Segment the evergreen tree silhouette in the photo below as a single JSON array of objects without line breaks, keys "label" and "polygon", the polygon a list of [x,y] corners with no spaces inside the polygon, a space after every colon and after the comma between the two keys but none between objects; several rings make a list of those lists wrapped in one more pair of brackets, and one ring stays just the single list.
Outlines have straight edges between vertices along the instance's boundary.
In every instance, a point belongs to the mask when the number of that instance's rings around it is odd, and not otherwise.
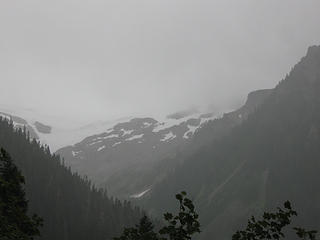
[{"label": "evergreen tree silhouette", "polygon": [[125,228],[122,236],[118,238],[114,238],[114,240],[158,240],[157,234],[154,231],[154,226],[147,216],[144,216],[140,221],[138,225],[137,224],[135,228]]},{"label": "evergreen tree silhouette", "polygon": [[11,157],[9,155],[5,150],[1,148],[0,153],[0,239],[18,239],[29,240],[34,239],[34,237],[40,235],[39,227],[42,225],[42,219],[36,215],[29,217],[28,214],[28,203],[25,196],[25,192],[23,186],[25,182],[24,178],[21,173],[12,161]]}]

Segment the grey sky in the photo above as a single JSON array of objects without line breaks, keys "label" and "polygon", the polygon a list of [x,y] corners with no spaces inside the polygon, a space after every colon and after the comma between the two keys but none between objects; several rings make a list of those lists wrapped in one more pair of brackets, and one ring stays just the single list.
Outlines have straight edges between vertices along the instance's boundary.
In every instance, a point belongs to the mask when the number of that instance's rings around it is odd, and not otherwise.
[{"label": "grey sky", "polygon": [[191,0],[11,0],[0,0],[0,77],[1,89],[0,104],[24,107],[69,118],[81,116],[84,120],[92,120],[137,114],[151,115],[168,113],[190,107],[211,105],[228,109],[238,102],[250,91],[256,89],[273,87],[305,53],[309,45],[320,44],[320,0],[223,0],[217,1]]}]

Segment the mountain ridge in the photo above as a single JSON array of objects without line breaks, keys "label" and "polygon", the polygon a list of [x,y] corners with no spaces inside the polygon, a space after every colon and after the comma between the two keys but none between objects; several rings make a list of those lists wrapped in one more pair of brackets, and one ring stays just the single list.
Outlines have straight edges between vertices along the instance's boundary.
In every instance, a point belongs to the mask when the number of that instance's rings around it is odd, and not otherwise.
[{"label": "mountain ridge", "polygon": [[[250,112],[254,110],[270,92],[270,90],[258,90],[249,94],[246,102],[241,108],[233,112],[227,113],[219,120],[211,114],[198,113],[191,115],[185,112],[179,112],[165,122],[160,122],[152,118],[134,118],[127,122],[117,124],[104,133],[88,137],[79,143],[71,146],[60,149],[57,153],[64,157],[67,164],[75,171],[87,176],[100,186],[108,189],[111,194],[123,198],[129,198],[133,196],[137,196],[141,197],[150,191],[153,185],[165,177],[179,162],[174,160],[179,155],[192,151],[205,143],[208,139],[202,139],[198,135],[213,123],[214,128],[222,128],[215,136],[217,138],[225,132],[229,131],[233,126],[242,122]],[[194,137],[198,141],[193,141]]]},{"label": "mountain ridge", "polygon": [[[180,162],[173,160],[185,152],[189,154],[210,140],[210,138],[218,138],[226,133],[234,126],[241,123],[254,108],[261,103],[264,98],[268,95],[270,90],[259,90],[249,93],[245,104],[237,110],[225,114],[221,117],[217,118],[211,113],[205,114],[194,110],[182,111],[172,114],[164,120],[158,121],[150,117],[146,117],[123,119],[117,123],[102,123],[101,127],[96,130],[105,128],[106,131],[85,137],[79,142],[74,145],[68,146],[58,149],[56,153],[61,155],[68,166],[71,166],[72,171],[77,172],[92,179],[95,184],[100,187],[107,188],[110,194],[124,199],[142,197],[151,190],[153,185],[165,177]],[[50,135],[55,135],[57,130],[55,128],[36,121],[29,122],[23,119],[24,123],[27,124],[27,130],[35,132],[36,138],[42,143],[48,143],[50,139]],[[207,139],[203,137],[208,128],[216,128],[215,134]],[[96,126],[87,125],[83,127],[83,132]],[[67,132],[59,136],[60,138],[67,134],[72,134],[72,132]]]},{"label": "mountain ridge", "polygon": [[[320,210],[317,204],[320,200],[319,187],[320,155],[320,57],[320,46],[309,48],[306,56],[297,63],[284,80],[279,83],[264,100],[262,104],[249,114],[247,119],[220,138],[211,138],[210,143],[202,147],[186,157],[181,165],[173,171],[171,175],[154,187],[145,197],[141,204],[148,208],[151,213],[156,214],[165,209],[170,211],[174,207],[167,203],[170,196],[180,189],[183,189],[190,193],[199,209],[200,219],[204,227],[200,240],[216,238],[223,239],[230,239],[233,232],[244,226],[245,221],[252,215],[260,214],[264,211],[278,206],[286,200],[290,200],[301,214],[298,222],[316,229],[320,228]],[[213,129],[207,128],[212,133]]]}]

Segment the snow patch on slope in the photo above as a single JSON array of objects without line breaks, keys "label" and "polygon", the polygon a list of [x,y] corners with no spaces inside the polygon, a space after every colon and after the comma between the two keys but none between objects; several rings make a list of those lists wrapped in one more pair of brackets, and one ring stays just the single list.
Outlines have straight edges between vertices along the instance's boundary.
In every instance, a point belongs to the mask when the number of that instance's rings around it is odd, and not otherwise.
[{"label": "snow patch on slope", "polygon": [[89,143],[91,144],[87,144],[90,146],[94,145],[98,143],[101,143],[103,141],[101,140],[97,141],[96,141]]},{"label": "snow patch on slope", "polygon": [[165,142],[163,141],[168,141],[173,139],[176,138],[176,134],[175,136],[170,130],[170,132],[164,135],[164,137],[159,141]]},{"label": "snow patch on slope", "polygon": [[114,147],[120,144],[121,144],[121,142],[117,142],[113,144],[112,147]]},{"label": "snow patch on slope", "polygon": [[141,134],[139,135],[135,135],[129,138],[125,139],[127,141],[132,141],[133,140],[142,138],[144,135],[145,134]]},{"label": "snow patch on slope", "polygon": [[130,196],[130,198],[135,198],[135,199],[143,197],[146,193],[148,193],[151,189],[150,188],[140,193],[136,194]]},{"label": "snow patch on slope", "polygon": [[197,127],[199,127],[204,123],[217,117],[215,116],[213,116],[203,117],[203,114],[199,113],[197,113],[183,118],[175,119],[171,119],[169,118],[161,120],[155,127],[153,130],[155,133],[172,127],[174,126],[178,126],[183,123],[191,119],[200,119],[200,125]]},{"label": "snow patch on slope", "polygon": [[192,126],[188,125],[189,130],[186,132],[185,133],[183,137],[183,138],[188,139],[191,137],[189,136],[193,136],[195,132],[201,125],[197,126]]},{"label": "snow patch on slope", "polygon": [[134,130],[129,130],[121,129],[122,133],[123,131],[122,136],[131,135],[133,131],[134,133]]},{"label": "snow patch on slope", "polygon": [[153,125],[153,124],[148,122],[144,122],[143,124],[143,128],[147,128]]},{"label": "snow patch on slope", "polygon": [[105,145],[100,147],[96,150],[99,152],[107,147]]},{"label": "snow patch on slope", "polygon": [[82,151],[72,151],[73,158],[74,157],[75,157],[79,155]]}]

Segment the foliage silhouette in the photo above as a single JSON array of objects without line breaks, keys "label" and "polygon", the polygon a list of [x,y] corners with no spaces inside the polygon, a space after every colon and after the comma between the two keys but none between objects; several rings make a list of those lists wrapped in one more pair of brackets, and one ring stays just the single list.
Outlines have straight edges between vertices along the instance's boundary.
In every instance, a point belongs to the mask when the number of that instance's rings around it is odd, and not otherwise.
[{"label": "foliage silhouette", "polygon": [[137,224],[135,228],[125,228],[125,229],[122,236],[118,238],[114,238],[114,240],[156,240],[158,239],[157,235],[154,231],[154,226],[147,216],[144,216],[140,221],[138,225]]},{"label": "foliage silhouette", "polygon": [[196,213],[194,205],[192,201],[186,197],[186,192],[182,192],[178,194],[177,193],[176,198],[179,202],[179,211],[177,215],[168,212],[164,214],[164,220],[168,223],[160,229],[157,234],[154,230],[154,226],[148,218],[149,217],[145,216],[140,220],[140,224],[132,228],[125,228],[123,234],[119,237],[113,239],[116,240],[175,240],[190,240],[192,236],[196,233],[200,233],[200,224],[198,220],[198,214]]},{"label": "foliage silhouette", "polygon": [[[256,220],[254,216],[251,217],[245,230],[238,231],[232,236],[232,240],[252,240],[269,239],[273,239],[278,240],[285,237],[283,228],[291,224],[291,217],[297,216],[297,212],[293,210],[289,201],[284,202],[284,209],[278,207],[278,211],[274,213],[264,212],[262,220]],[[294,227],[293,229],[299,238],[305,240],[309,239],[311,240],[315,240],[316,238],[317,231],[312,230],[308,231],[303,228],[299,227]]]}]

